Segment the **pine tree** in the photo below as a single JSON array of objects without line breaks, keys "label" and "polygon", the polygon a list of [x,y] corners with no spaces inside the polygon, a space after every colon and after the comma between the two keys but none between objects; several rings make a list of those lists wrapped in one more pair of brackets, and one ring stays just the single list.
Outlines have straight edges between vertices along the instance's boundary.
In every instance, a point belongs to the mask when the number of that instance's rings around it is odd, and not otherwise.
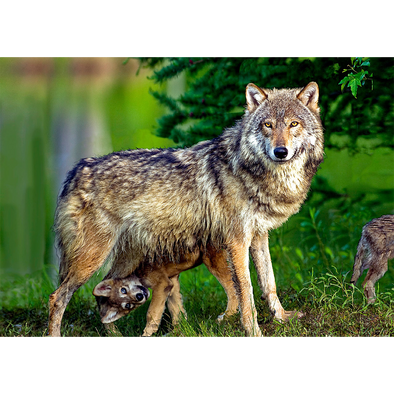
[{"label": "pine tree", "polygon": [[[153,72],[152,79],[158,83],[166,82],[182,73],[186,75],[187,89],[180,97],[174,98],[165,93],[153,91],[154,97],[168,109],[168,113],[158,120],[159,126],[156,133],[160,136],[173,139],[178,146],[189,146],[200,141],[213,138],[222,132],[224,128],[232,126],[243,114],[245,103],[245,86],[251,82],[266,88],[302,87],[311,81],[317,82],[320,89],[320,103],[322,119],[325,130],[325,147],[340,148],[347,147],[354,151],[358,149],[357,140],[359,136],[374,140],[374,148],[378,146],[389,146],[394,149],[393,135],[394,117],[392,105],[394,88],[394,63],[392,58],[373,58],[368,61],[358,61],[347,58],[165,58],[142,58],[140,66],[151,68]],[[353,97],[356,90],[357,98]]]}]

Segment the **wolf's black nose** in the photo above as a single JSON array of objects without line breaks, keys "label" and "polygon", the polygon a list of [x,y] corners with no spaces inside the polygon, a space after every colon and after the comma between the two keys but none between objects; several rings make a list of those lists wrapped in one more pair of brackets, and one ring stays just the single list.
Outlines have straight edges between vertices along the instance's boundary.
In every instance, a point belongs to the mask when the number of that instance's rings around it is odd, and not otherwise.
[{"label": "wolf's black nose", "polygon": [[274,154],[277,158],[282,159],[286,158],[287,154],[288,156],[288,152],[287,148],[283,147],[279,147],[274,149]]},{"label": "wolf's black nose", "polygon": [[143,295],[144,296],[146,297],[144,298],[148,298],[148,290],[143,286],[136,286],[142,291]]},{"label": "wolf's black nose", "polygon": [[141,293],[137,293],[136,296],[137,301],[142,301],[144,297],[145,296]]}]

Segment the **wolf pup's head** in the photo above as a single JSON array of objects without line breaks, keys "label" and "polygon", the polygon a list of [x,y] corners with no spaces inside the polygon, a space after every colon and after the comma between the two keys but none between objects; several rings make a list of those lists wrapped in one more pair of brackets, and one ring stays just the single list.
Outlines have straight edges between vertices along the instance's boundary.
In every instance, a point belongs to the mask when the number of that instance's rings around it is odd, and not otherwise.
[{"label": "wolf pup's head", "polygon": [[314,82],[310,82],[305,88],[287,89],[263,89],[251,83],[247,85],[246,90],[247,112],[251,117],[250,123],[253,129],[260,134],[258,146],[262,145],[266,155],[272,161],[278,163],[285,163],[296,157],[298,153],[302,152],[319,143],[321,150],[323,145],[322,127],[319,114],[320,110],[318,104],[319,92],[318,85]]},{"label": "wolf pup's head", "polygon": [[99,308],[100,316],[102,323],[110,323],[126,315],[147,301],[150,295],[149,290],[142,285],[138,277],[132,275],[123,279],[115,278],[102,281],[94,288],[93,293],[97,298]]}]

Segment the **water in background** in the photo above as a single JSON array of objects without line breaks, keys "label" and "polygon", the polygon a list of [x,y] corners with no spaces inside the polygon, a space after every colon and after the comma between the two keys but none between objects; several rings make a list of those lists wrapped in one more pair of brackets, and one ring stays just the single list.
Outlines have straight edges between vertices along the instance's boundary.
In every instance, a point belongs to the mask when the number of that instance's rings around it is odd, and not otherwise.
[{"label": "water in background", "polygon": [[58,264],[53,247],[54,239],[52,229],[57,194],[68,170],[82,157],[103,155],[115,150],[134,148],[165,147],[173,145],[171,140],[156,137],[153,133],[156,127],[156,120],[165,112],[149,93],[150,87],[161,88],[147,79],[147,73],[142,69],[137,77],[138,61],[132,60],[123,65],[124,59],[94,58],[85,59],[81,58],[73,59],[20,58],[16,59],[0,59],[0,275],[11,273],[29,273],[42,268],[44,264]]}]

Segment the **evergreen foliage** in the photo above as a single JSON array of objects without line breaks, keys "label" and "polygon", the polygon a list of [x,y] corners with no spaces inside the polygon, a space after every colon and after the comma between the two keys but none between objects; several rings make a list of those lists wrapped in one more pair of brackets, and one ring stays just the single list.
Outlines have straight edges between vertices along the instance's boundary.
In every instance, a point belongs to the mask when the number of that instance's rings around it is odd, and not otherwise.
[{"label": "evergreen foliage", "polygon": [[[153,69],[152,79],[160,84],[185,73],[187,85],[185,93],[178,97],[170,97],[166,94],[153,91],[154,97],[168,109],[168,113],[158,120],[159,126],[157,132],[159,136],[173,139],[178,146],[189,146],[203,140],[210,139],[220,134],[224,128],[232,126],[243,114],[245,103],[245,88],[248,83],[252,82],[262,87],[269,88],[301,87],[312,81],[318,82],[320,90],[320,102],[323,125],[325,126],[325,145],[329,148],[348,148],[352,151],[358,151],[362,148],[370,149],[382,146],[394,148],[393,132],[394,122],[393,100],[394,92],[394,58],[386,58],[254,58],[141,58],[141,66]],[[360,144],[359,137],[363,137],[369,141]]]}]

